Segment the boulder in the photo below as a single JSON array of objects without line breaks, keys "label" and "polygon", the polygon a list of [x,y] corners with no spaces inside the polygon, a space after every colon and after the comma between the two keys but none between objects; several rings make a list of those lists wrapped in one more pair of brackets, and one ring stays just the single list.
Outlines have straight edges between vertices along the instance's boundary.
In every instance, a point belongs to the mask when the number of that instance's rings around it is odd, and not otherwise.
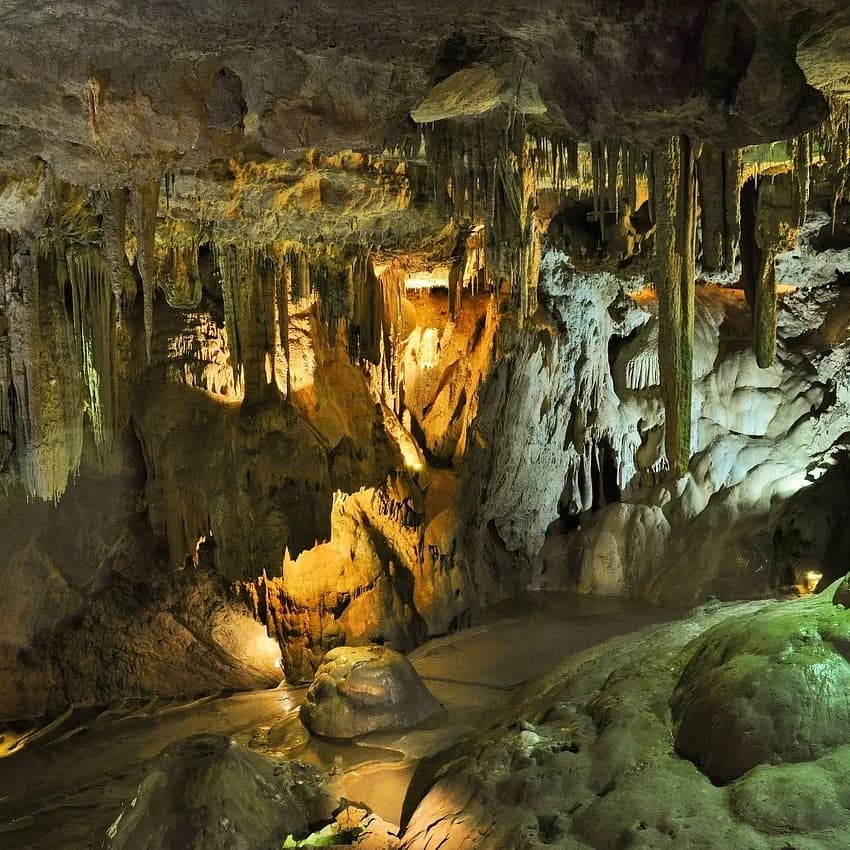
[{"label": "boulder", "polygon": [[328,652],[317,672],[301,710],[301,720],[310,731],[318,735],[332,738],[349,739],[374,731],[407,729],[433,717],[442,710],[440,704],[428,690],[408,660],[402,653],[385,646],[370,645],[361,647],[339,647]]},{"label": "boulder", "polygon": [[333,806],[322,787],[322,778],[316,769],[296,761],[277,761],[252,752],[221,735],[201,734],[178,742],[165,749],[156,760],[139,786],[136,796],[124,809],[108,831],[108,850],[259,850],[280,845],[289,834],[306,835],[310,824],[327,818]]},{"label": "boulder", "polygon": [[768,606],[753,616],[732,618],[702,635],[692,661],[686,666],[671,699],[676,752],[694,762],[715,784],[727,784],[758,765],[814,761],[839,746],[850,744],[850,615],[842,607],[831,604],[835,583],[822,594],[792,602]]}]

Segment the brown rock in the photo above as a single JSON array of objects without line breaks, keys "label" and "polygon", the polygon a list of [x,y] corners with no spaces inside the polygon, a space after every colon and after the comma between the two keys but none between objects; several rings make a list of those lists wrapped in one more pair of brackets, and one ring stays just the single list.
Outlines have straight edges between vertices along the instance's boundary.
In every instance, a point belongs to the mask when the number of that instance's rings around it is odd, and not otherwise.
[{"label": "brown rock", "polygon": [[355,648],[340,647],[329,652],[318,670],[301,711],[302,722],[315,734],[335,738],[351,738],[378,730],[410,728],[436,715],[441,709],[440,704],[427,689],[410,663],[404,655],[388,647],[368,646]]}]

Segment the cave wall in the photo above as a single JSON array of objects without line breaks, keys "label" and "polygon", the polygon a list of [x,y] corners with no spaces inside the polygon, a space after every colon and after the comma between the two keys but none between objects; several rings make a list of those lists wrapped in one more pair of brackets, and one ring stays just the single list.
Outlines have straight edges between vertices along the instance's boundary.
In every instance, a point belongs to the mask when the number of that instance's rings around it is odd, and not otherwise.
[{"label": "cave wall", "polygon": [[[6,545],[0,565],[13,588],[0,607],[4,669],[15,685],[0,716],[56,713],[65,704],[275,682],[276,645],[287,678],[307,681],[327,649],[348,642],[388,642],[403,649],[475,621],[482,607],[532,586],[687,603],[707,595],[757,595],[827,560],[828,552],[794,529],[805,487],[826,501],[838,485],[846,420],[846,232],[850,131],[841,40],[823,39],[847,17],[840,2],[819,0],[793,16],[767,3],[635,4],[645,39],[603,2],[552,9],[469,6],[459,20],[448,7],[338,11],[316,29],[313,7],[228,13],[218,0],[203,0],[207,15],[158,0],[112,30],[93,7],[26,8],[6,24],[7,63],[21,72],[0,80],[0,532]],[[842,520],[835,510],[823,534],[836,534]]]}]

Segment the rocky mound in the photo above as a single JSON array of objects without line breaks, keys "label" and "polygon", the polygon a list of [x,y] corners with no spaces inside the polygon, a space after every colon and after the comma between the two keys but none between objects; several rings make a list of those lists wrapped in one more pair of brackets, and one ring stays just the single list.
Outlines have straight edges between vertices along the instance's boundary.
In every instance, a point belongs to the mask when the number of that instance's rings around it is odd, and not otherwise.
[{"label": "rocky mound", "polygon": [[758,765],[816,760],[837,746],[850,744],[850,617],[844,608],[824,603],[823,596],[788,605],[772,606],[745,620],[734,619],[714,627],[699,641],[697,652],[684,671],[671,700],[673,718],[677,725],[675,741],[677,752],[695,762],[715,783],[726,783]]},{"label": "rocky mound", "polygon": [[403,654],[384,646],[340,647],[327,653],[307,694],[307,698],[301,710],[301,719],[310,731],[322,736],[342,739],[353,738],[373,731],[410,728],[441,712],[440,704],[427,689],[410,663]]},{"label": "rocky mound", "polygon": [[332,808],[322,788],[322,780],[315,769],[294,761],[273,761],[239,746],[226,737],[218,735],[198,735],[175,744],[163,751],[139,787],[136,797],[124,810],[109,830],[109,850],[245,850],[280,846],[288,834],[305,835],[310,823],[327,817]]},{"label": "rocky mound", "polygon": [[[705,608],[688,619],[610,641],[573,658],[525,687],[495,727],[436,764],[423,765],[411,786],[431,789],[416,806],[402,836],[406,850],[440,846],[444,850],[473,846],[497,850],[554,846],[572,850],[634,848],[731,848],[767,850],[846,848],[850,819],[850,746],[845,745],[845,666],[841,651],[849,615],[834,605],[831,591],[791,603],[762,602]],[[714,753],[716,769],[722,770],[724,746],[733,762],[723,775],[737,774],[759,759],[764,761],[721,787],[675,749],[672,704],[680,722],[678,743],[686,715],[695,730],[701,717],[708,752]],[[726,744],[721,740],[722,724],[713,729],[705,703],[697,717],[698,699],[713,695],[715,681],[723,681],[727,701],[717,703],[729,725]],[[745,762],[734,740],[745,735],[747,721],[762,736],[763,748]],[[747,713],[737,722],[732,717],[735,707]]]}]

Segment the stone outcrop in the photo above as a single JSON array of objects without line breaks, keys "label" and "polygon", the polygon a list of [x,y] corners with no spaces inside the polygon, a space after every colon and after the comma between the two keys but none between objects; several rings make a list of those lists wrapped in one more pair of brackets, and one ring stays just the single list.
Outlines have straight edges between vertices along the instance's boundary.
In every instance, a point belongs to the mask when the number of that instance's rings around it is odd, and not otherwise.
[{"label": "stone outcrop", "polygon": [[850,677],[850,664],[845,656],[850,625],[844,609],[823,604],[836,590],[832,586],[814,600],[769,608],[746,620],[721,624],[708,631],[694,646],[695,655],[683,672],[670,700],[677,753],[695,762],[714,783],[727,783],[759,765],[815,761],[835,748],[850,744],[850,725],[847,721],[847,684]]},{"label": "stone outcrop", "polygon": [[143,701],[159,696],[190,696],[221,690],[273,687],[281,681],[279,648],[245,606],[228,593],[226,585],[204,567],[175,572],[148,527],[136,489],[124,479],[83,476],[59,505],[14,503],[5,507],[4,522],[8,523],[0,577],[19,591],[4,595],[0,604],[0,671],[7,685],[0,696],[0,720],[5,721],[57,716],[70,704],[102,705],[126,699]]},{"label": "stone outcrop", "polygon": [[328,738],[351,739],[370,732],[404,730],[430,719],[441,712],[441,706],[428,690],[404,655],[388,647],[371,645],[359,647],[339,647],[327,653],[315,676],[301,709],[301,720],[312,733]]},{"label": "stone outcrop", "polygon": [[[614,848],[624,846],[695,848],[707,845],[776,850],[797,843],[830,850],[844,846],[850,811],[842,789],[847,775],[846,698],[839,683],[847,674],[846,647],[847,613],[831,604],[831,591],[800,601],[707,606],[683,621],[614,639],[577,656],[524,686],[492,728],[422,769],[425,792],[402,835],[402,846],[414,850],[435,845],[455,849],[477,843],[495,850],[524,847]],[[727,784],[719,786],[682,755],[679,745],[684,693],[689,711],[704,711],[688,730],[692,743],[702,736]],[[711,716],[709,707],[726,699],[730,712]],[[709,701],[699,708],[697,689]],[[712,660],[721,666],[708,672]]]},{"label": "stone outcrop", "polygon": [[128,803],[109,829],[107,846],[112,850],[149,850],[181,847],[194,850],[255,850],[281,845],[290,834],[306,836],[310,824],[326,818],[333,807],[317,769],[294,761],[271,760],[237,745],[226,736],[208,734],[191,737],[170,746],[152,763],[133,800]]}]

